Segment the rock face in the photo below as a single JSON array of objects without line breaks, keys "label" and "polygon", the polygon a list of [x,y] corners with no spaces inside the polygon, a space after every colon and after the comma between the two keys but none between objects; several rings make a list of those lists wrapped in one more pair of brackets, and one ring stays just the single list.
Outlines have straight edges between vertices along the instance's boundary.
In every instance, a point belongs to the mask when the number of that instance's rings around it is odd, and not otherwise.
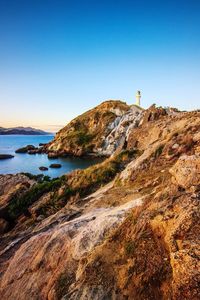
[{"label": "rock face", "polygon": [[58,132],[54,140],[46,146],[47,152],[51,153],[50,155],[56,154],[63,155],[67,154],[72,155],[79,156],[87,154],[104,155],[111,155],[121,143],[124,143],[125,139],[125,134],[129,127],[137,125],[142,109],[135,106],[129,106],[125,103],[120,101],[114,101],[110,100],[103,103],[73,120],[65,127]]},{"label": "rock face", "polygon": [[[13,189],[19,185],[20,184],[26,183],[32,186],[35,182],[34,180],[29,179],[26,175],[20,174],[13,175],[7,174],[9,175],[0,175],[0,197],[7,197],[8,193],[10,193],[11,189]],[[2,198],[1,199],[2,201]]]},{"label": "rock face", "polygon": [[[199,160],[200,150],[200,112],[179,112],[175,110],[152,107],[148,110],[137,113],[135,109],[129,107],[118,123],[112,130],[115,137],[118,151],[114,150],[115,139],[109,138],[111,147],[102,148],[111,156],[101,163],[84,170],[77,170],[61,178],[34,184],[25,193],[25,197],[17,197],[18,214],[10,228],[6,227],[6,222],[0,219],[1,240],[0,247],[0,297],[7,300],[12,299],[20,300],[33,299],[101,300],[105,299],[122,300],[128,299],[141,300],[151,299],[156,300],[198,300],[200,295],[200,244],[199,240],[200,220]],[[8,179],[0,177],[0,189],[0,195],[10,194],[12,180],[19,183],[17,177],[10,175]],[[134,115],[132,121],[127,120],[127,126],[121,126],[130,113]],[[120,133],[125,137],[125,141],[120,141]],[[10,182],[7,188],[6,181]],[[123,148],[119,148],[122,142]]]},{"label": "rock face", "polygon": [[98,148],[96,151],[97,153],[108,156],[112,155],[120,146],[123,147],[125,143],[128,139],[129,133],[133,128],[137,127],[140,121],[142,114],[141,115],[142,110],[139,107],[132,105],[126,113],[121,116],[117,117],[109,126],[110,127],[111,131],[105,138],[103,144],[102,142],[102,147]]},{"label": "rock face", "polygon": [[192,187],[190,186],[195,186],[200,185],[200,155],[193,155],[189,156],[183,155],[178,160],[174,166],[170,169],[170,172],[173,176],[173,182],[186,189]]},{"label": "rock face", "polygon": [[[64,271],[67,266],[70,268],[70,262],[73,266],[73,262],[74,262],[84,256],[104,239],[106,233],[112,230],[116,225],[121,223],[125,217],[127,210],[134,206],[141,205],[142,201],[138,199],[127,204],[116,208],[98,209],[84,215],[72,221],[63,223],[59,226],[56,226],[53,230],[36,235],[19,249],[18,253],[12,263],[7,270],[5,274],[4,281],[5,285],[10,284],[10,290],[5,291],[4,286],[1,287],[4,292],[5,299],[12,297],[16,299],[26,299],[30,297],[33,299],[37,299],[37,297],[46,299],[48,290],[53,283],[54,286],[61,270]],[[23,257],[25,258],[27,254],[33,252],[32,261],[35,271],[30,273],[29,272],[29,267]],[[21,291],[19,296],[19,291],[13,290],[16,281],[19,281],[19,287]],[[51,299],[55,297],[55,292],[52,290],[48,297]],[[29,283],[26,289],[22,288],[25,282],[29,281]],[[38,291],[33,291],[33,286],[37,285]],[[52,273],[47,270],[53,269],[54,276],[52,278]],[[42,268],[38,267],[42,264]],[[16,267],[20,265],[20,269]],[[50,247],[51,251],[48,250]]]},{"label": "rock face", "polygon": [[15,196],[24,195],[30,188],[32,186],[35,184],[35,180],[30,180],[27,176],[20,174],[16,174],[18,175],[0,175],[0,218],[6,219],[8,218],[8,214],[7,210],[10,202]]}]

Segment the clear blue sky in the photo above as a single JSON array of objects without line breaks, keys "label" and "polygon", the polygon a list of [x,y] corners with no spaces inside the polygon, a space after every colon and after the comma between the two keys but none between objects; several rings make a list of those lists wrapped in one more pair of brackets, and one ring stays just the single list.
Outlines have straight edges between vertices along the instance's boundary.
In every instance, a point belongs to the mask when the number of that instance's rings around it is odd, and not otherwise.
[{"label": "clear blue sky", "polygon": [[164,106],[174,106],[180,109],[195,109],[200,107],[200,0],[165,1],[125,0],[73,0],[69,1],[17,0],[0,0],[0,126],[30,125],[51,130],[55,130],[77,115],[107,99],[121,99],[130,104],[135,102],[135,91],[140,89],[142,93],[142,104],[145,108],[154,103]]}]

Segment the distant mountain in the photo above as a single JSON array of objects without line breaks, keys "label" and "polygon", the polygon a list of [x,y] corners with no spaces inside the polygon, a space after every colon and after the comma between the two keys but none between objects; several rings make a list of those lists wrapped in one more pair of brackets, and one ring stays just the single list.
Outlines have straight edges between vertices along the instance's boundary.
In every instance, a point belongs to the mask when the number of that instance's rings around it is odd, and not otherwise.
[{"label": "distant mountain", "polygon": [[0,135],[16,135],[14,134],[21,135],[46,135],[51,134],[51,133],[43,131],[44,130],[37,129],[30,127],[25,127],[19,126],[21,127],[6,128],[0,127]]}]

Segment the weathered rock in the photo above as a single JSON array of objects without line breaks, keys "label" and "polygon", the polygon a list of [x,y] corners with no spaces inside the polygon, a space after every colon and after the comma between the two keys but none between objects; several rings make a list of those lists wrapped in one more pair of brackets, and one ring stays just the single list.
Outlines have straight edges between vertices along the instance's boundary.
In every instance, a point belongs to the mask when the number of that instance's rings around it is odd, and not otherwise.
[{"label": "weathered rock", "polygon": [[[127,148],[130,150],[136,148],[142,152],[140,157],[136,160],[131,161],[124,171],[119,176],[124,180],[130,178],[132,173],[137,169],[147,162],[159,155],[163,153],[168,160],[169,157],[173,159],[176,157],[177,158],[184,153],[191,154],[194,149],[196,150],[198,146],[194,144],[194,143],[191,137],[194,133],[192,133],[193,127],[198,131],[200,127],[200,113],[194,112],[185,113],[175,112],[172,115],[171,112],[163,117],[159,118],[153,122],[145,122],[141,121],[139,127],[133,129],[129,134],[127,144]],[[177,139],[180,147],[173,149],[172,155],[168,155],[168,151],[173,145],[177,143]]]},{"label": "weathered rock", "polygon": [[15,175],[0,175],[0,217],[3,217],[7,215],[7,207],[11,199],[15,196],[23,195],[25,192],[29,190],[29,188],[35,184],[35,181],[30,179],[26,176],[22,174],[17,174]]},{"label": "weathered rock", "polygon": [[155,121],[164,116],[167,115],[167,110],[161,107],[157,108],[155,104],[153,105],[148,109],[144,112],[144,117],[143,115],[142,123],[153,121]]},{"label": "weathered rock", "polygon": [[[42,233],[38,233],[22,245],[16,253],[14,260],[10,264],[1,281],[0,290],[0,296],[4,295],[5,299],[28,299],[31,294],[31,299],[47,298],[56,299],[55,290],[55,284],[59,277],[68,265],[72,272],[74,268],[78,268],[75,262],[82,258],[104,239],[106,234],[118,225],[122,223],[129,209],[142,204],[142,200],[138,199],[126,204],[122,205],[117,208],[97,209],[68,222],[67,221],[47,231],[43,228]],[[7,284],[10,284],[10,288],[7,290]],[[51,272],[47,270],[53,270],[53,277]],[[19,289],[15,289],[16,283]],[[22,288],[26,282],[26,288]],[[32,262],[30,267],[30,258]],[[20,265],[20,268],[16,267]]]},{"label": "weathered rock", "polygon": [[13,155],[5,154],[0,154],[0,160],[9,159],[14,158],[14,156]]},{"label": "weathered rock", "polygon": [[130,107],[130,109],[123,115],[118,117],[109,125],[112,130],[105,138],[101,146],[101,147],[98,148],[96,152],[100,155],[111,156],[118,148],[122,148],[128,139],[129,133],[133,128],[137,127],[141,118],[142,114],[142,109],[134,105]]},{"label": "weathered rock", "polygon": [[176,163],[169,171],[172,175],[172,182],[186,189],[196,185],[200,184],[200,157],[199,155],[195,155],[187,156],[189,155],[184,155],[180,157]]},{"label": "weathered rock", "polygon": [[[73,120],[66,126],[57,133],[53,141],[46,145],[45,148],[47,152],[51,153],[55,152],[59,156],[64,154],[68,155],[81,156],[86,154],[105,155],[109,154],[115,150],[121,139],[122,138],[118,136],[119,141],[114,142],[112,140],[112,145],[109,150],[109,146],[106,139],[113,130],[118,124],[122,117],[129,111],[130,107],[125,103],[121,101],[116,101],[110,100],[102,103],[98,106],[93,109],[86,112]],[[142,109],[137,108],[138,112]],[[123,129],[124,133],[127,130]]]},{"label": "weathered rock", "polygon": [[[32,300],[45,299],[53,300],[62,299],[72,300],[87,299],[101,300],[106,299],[122,299],[185,300],[198,299],[200,294],[199,236],[200,228],[199,173],[199,144],[200,112],[179,112],[165,108],[166,114],[162,113],[151,115],[149,120],[134,124],[132,130],[129,123],[113,124],[115,117],[111,123],[113,127],[110,132],[106,131],[105,138],[112,132],[117,141],[121,134],[126,137],[124,144],[120,142],[117,152],[102,163],[85,170],[77,170],[59,179],[38,185],[33,194],[34,200],[25,212],[16,221],[15,227],[2,237],[0,245],[0,298],[8,300],[13,299],[20,300],[32,298]],[[117,160],[136,149],[138,154],[131,157],[131,161],[128,165],[122,164],[115,170]],[[113,178],[113,170],[119,172],[114,180],[104,186],[106,176]],[[115,144],[115,139],[110,138],[111,145]],[[130,108],[125,112],[126,116],[130,113]],[[125,151],[121,151],[121,144],[123,144]],[[130,129],[124,131],[122,127]],[[73,151],[80,151],[78,147]],[[117,158],[111,163],[113,157]],[[111,165],[109,169],[104,166]]]},{"label": "weathered rock", "polygon": [[31,187],[34,183],[35,185],[35,180],[31,179],[29,179],[26,175],[22,174],[18,174],[14,175],[9,174],[7,175],[0,175],[0,196],[3,196],[8,194],[10,190],[19,184],[26,183],[28,183]]}]

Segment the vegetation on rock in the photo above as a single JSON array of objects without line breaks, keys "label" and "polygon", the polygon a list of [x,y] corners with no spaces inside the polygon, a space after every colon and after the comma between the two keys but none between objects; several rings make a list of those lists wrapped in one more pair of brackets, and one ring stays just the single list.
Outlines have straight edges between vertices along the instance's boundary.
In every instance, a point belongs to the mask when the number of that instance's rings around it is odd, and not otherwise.
[{"label": "vegetation on rock", "polygon": [[61,178],[54,179],[50,181],[44,181],[40,183],[34,185],[28,192],[21,196],[18,196],[14,195],[10,201],[8,207],[8,212],[10,220],[14,220],[18,217],[23,213],[26,214],[24,215],[28,214],[28,207],[36,201],[45,193],[56,190],[59,186],[60,187],[63,181],[63,177],[59,177]]},{"label": "vegetation on rock", "polygon": [[54,152],[60,155],[69,154],[79,156],[84,155],[90,153],[97,153],[98,149],[101,145],[105,138],[105,134],[109,134],[113,128],[110,127],[113,121],[119,116],[123,115],[130,107],[125,103],[120,101],[111,101],[106,101],[101,104],[93,109],[81,115],[73,120],[66,126],[58,132],[54,140],[45,146],[46,152]]},{"label": "vegetation on rock", "polygon": [[126,150],[117,155],[111,159],[83,170],[78,170],[71,173],[65,176],[64,185],[61,189],[56,192],[52,194],[50,200],[46,202],[37,208],[37,215],[42,215],[47,216],[50,214],[54,213],[63,207],[69,201],[70,197],[74,197],[77,200],[93,192],[103,185],[110,181],[115,177],[117,173],[121,171],[127,163],[137,155],[137,150],[130,151]]}]

